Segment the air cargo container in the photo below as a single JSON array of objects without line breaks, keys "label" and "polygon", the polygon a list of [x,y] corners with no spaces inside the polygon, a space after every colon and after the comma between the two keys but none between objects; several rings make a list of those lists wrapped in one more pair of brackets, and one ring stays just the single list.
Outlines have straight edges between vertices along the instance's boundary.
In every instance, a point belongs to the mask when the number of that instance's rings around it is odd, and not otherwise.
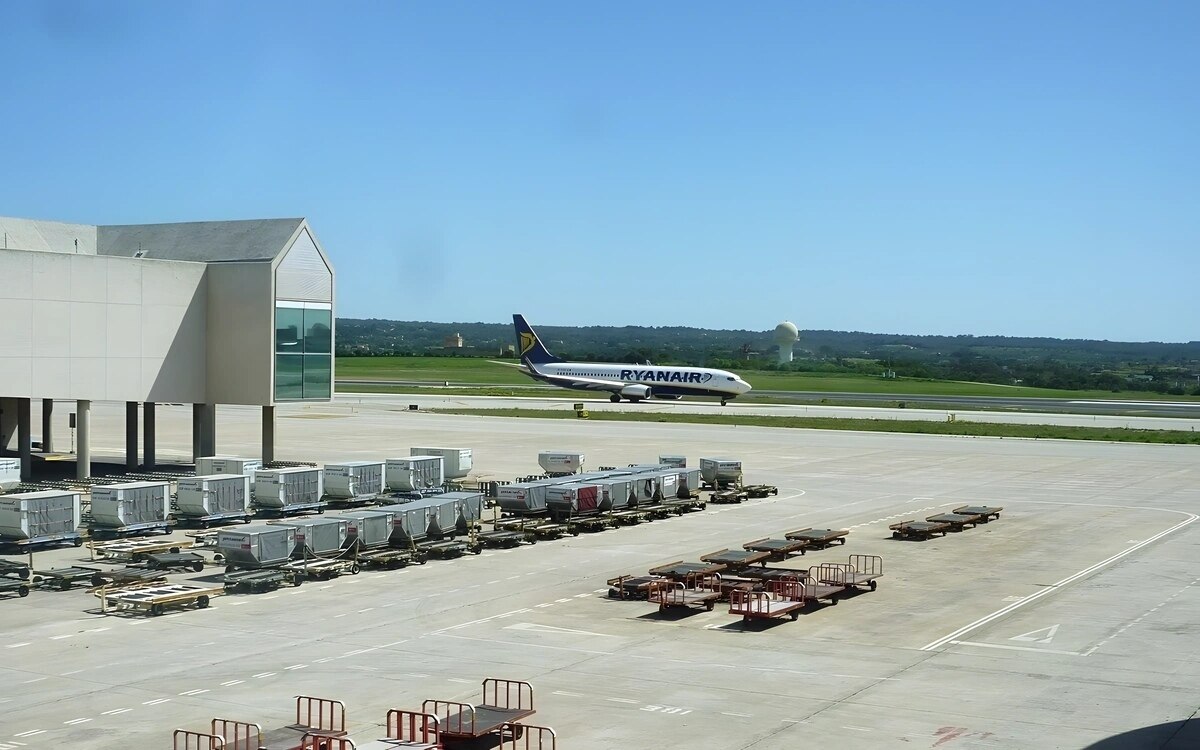
[{"label": "air cargo container", "polygon": [[450,448],[412,448],[409,456],[441,455],[444,459],[444,476],[446,480],[460,479],[468,476],[473,467],[473,460],[472,449]]},{"label": "air cargo container", "polygon": [[661,465],[672,468],[685,468],[687,465],[687,461],[686,456],[678,455],[660,455],[657,462]]},{"label": "air cargo container", "polygon": [[160,529],[170,530],[170,507],[169,486],[168,482],[130,482],[112,485],[93,487],[91,494],[90,511],[92,519],[92,526],[107,529],[131,531]]},{"label": "air cargo container", "polygon": [[704,482],[711,485],[730,483],[739,483],[742,478],[742,462],[738,460],[725,458],[700,458],[701,476]]},{"label": "air cargo container", "polygon": [[250,476],[218,474],[178,479],[177,488],[177,504],[179,517],[205,523],[224,520],[250,520]]},{"label": "air cargo container", "polygon": [[297,529],[292,526],[268,524],[253,524],[249,526],[219,530],[217,537],[217,546],[228,567],[237,568],[260,568],[283,564],[290,560],[296,547]]},{"label": "air cargo container", "polygon": [[450,492],[437,496],[436,500],[453,502],[457,511],[457,518],[455,524],[456,530],[460,533],[466,533],[481,520],[484,507],[484,495],[480,492]]},{"label": "air cargo container", "polygon": [[445,458],[440,455],[414,455],[409,457],[388,459],[386,463],[386,485],[388,490],[415,492],[442,487],[445,480]]},{"label": "air cargo container", "polygon": [[323,491],[321,470],[309,467],[284,468],[282,469],[260,470],[255,473],[255,485],[254,502],[255,506],[274,513],[285,514],[320,508],[324,505],[322,499]]},{"label": "air cargo container", "polygon": [[387,545],[392,534],[396,512],[386,507],[343,513],[332,517],[347,520],[347,534],[344,546],[348,548],[357,545],[361,550]]},{"label": "air cargo container", "polygon": [[79,493],[53,490],[13,494],[0,497],[0,543],[31,544],[58,541],[73,541],[78,547],[82,538],[78,530],[81,522],[81,502]]},{"label": "air cargo container", "polygon": [[616,510],[621,510],[630,506],[632,498],[632,475],[626,475],[621,478],[596,479],[594,483],[600,487],[603,497],[603,502],[607,503],[609,509]]},{"label": "air cargo container", "polygon": [[429,533],[430,521],[433,511],[424,501],[415,501],[408,503],[394,505],[380,506],[379,510],[388,512],[393,515],[391,523],[389,542],[392,546],[405,547],[426,539]]},{"label": "air cargo container", "polygon": [[339,552],[345,545],[348,535],[349,519],[337,516],[315,516],[269,521],[268,525],[290,526],[296,530],[295,546],[291,555],[298,558],[325,555]]},{"label": "air cargo container", "polygon": [[262,459],[228,456],[198,457],[195,462],[196,474],[201,476],[205,475],[226,474],[246,475],[251,477],[250,487],[252,494],[254,489],[254,473],[263,467]]},{"label": "air cargo container", "polygon": [[585,454],[581,452],[541,451],[538,456],[538,464],[548,475],[556,475],[575,474],[582,470],[585,459]]},{"label": "air cargo container", "polygon": [[574,516],[594,514],[612,508],[607,504],[605,494],[599,485],[591,483],[575,483],[551,486],[547,491],[547,508],[552,518],[557,521],[564,521]]},{"label": "air cargo container", "polygon": [[699,490],[701,485],[701,470],[698,468],[684,468],[679,471],[679,488],[678,496],[682,498],[690,497],[691,493]]},{"label": "air cargo container", "polygon": [[0,492],[10,491],[17,488],[21,482],[20,459],[4,458],[0,458]]},{"label": "air cargo container", "polygon": [[384,461],[354,461],[334,464],[326,464],[322,472],[323,490],[325,495],[331,498],[346,499],[375,496],[384,491]]}]

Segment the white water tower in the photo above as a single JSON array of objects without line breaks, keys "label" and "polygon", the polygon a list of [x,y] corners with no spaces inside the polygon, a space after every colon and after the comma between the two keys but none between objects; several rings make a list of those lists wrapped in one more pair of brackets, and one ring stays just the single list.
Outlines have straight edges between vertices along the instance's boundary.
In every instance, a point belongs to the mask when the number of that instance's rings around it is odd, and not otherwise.
[{"label": "white water tower", "polygon": [[789,321],[783,321],[776,326],[773,336],[774,341],[779,347],[779,362],[782,364],[790,363],[793,359],[793,347],[799,337],[799,332],[797,326]]}]

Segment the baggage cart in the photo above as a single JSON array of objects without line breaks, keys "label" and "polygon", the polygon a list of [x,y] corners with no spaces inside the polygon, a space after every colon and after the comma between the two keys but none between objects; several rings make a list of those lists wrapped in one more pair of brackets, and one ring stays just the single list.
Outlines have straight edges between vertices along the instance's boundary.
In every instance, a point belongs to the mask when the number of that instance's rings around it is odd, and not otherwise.
[{"label": "baggage cart", "polygon": [[189,552],[181,552],[175,553],[167,552],[165,553],[153,553],[145,555],[144,562],[148,568],[160,570],[190,570],[194,572],[202,572],[206,563],[205,558],[201,555]]},{"label": "baggage cart", "polygon": [[818,583],[841,587],[845,589],[858,588],[866,588],[874,592],[877,588],[877,580],[883,576],[883,562],[881,556],[869,555],[851,555],[847,563],[823,563],[811,571],[811,577]]},{"label": "baggage cart", "polygon": [[739,504],[749,499],[749,494],[743,490],[731,489],[719,490],[713,492],[710,498],[710,502],[717,504]]},{"label": "baggage cart", "polygon": [[804,555],[809,543],[806,539],[779,539],[765,538],[749,542],[743,545],[743,549],[767,553],[769,562],[781,562],[796,554]]},{"label": "baggage cart", "polygon": [[979,516],[981,523],[987,523],[991,520],[998,519],[1004,507],[977,506],[967,505],[953,509],[953,513],[957,514]]},{"label": "baggage cart", "polygon": [[648,570],[649,575],[663,577],[678,581],[686,581],[689,576],[697,576],[721,573],[726,569],[726,565],[721,563],[689,563],[681,561],[676,561]]},{"label": "baggage cart", "polygon": [[648,598],[651,586],[660,582],[666,582],[670,580],[661,576],[651,575],[639,576],[627,574],[607,580],[609,590],[607,596],[611,598],[637,600],[644,600]]},{"label": "baggage cart", "polygon": [[617,525],[616,519],[607,514],[591,516],[585,516],[569,519],[566,522],[567,529],[574,535],[584,532],[594,533],[603,531]]},{"label": "baggage cart", "polygon": [[836,544],[845,544],[850,530],[845,530],[807,528],[785,533],[785,538],[789,540],[807,540],[809,549],[824,549]]},{"label": "baggage cart", "polygon": [[297,587],[303,583],[303,576],[299,575],[294,571],[273,568],[229,572],[225,574],[222,580],[226,591],[258,593],[274,590],[285,585]]},{"label": "baggage cart", "polygon": [[422,713],[431,714],[438,718],[440,734],[443,740],[473,740],[490,735],[500,734],[502,730],[514,731],[513,726],[535,713],[532,687],[527,682],[490,678],[483,681],[483,698],[480,704],[474,705],[455,701],[427,700],[422,704]]},{"label": "baggage cart", "polygon": [[265,731],[257,724],[220,718],[212,719],[212,733],[223,738],[226,743],[225,747],[235,750],[319,750],[324,743],[331,750],[336,750],[344,746],[336,744],[347,735],[344,703],[339,701],[307,696],[296,696],[295,723]]},{"label": "baggage cart", "polygon": [[951,528],[950,524],[943,522],[938,522],[907,520],[889,526],[893,539],[925,540],[939,535],[944,536]]},{"label": "baggage cart", "polygon": [[932,523],[945,523],[955,532],[961,531],[968,527],[973,527],[982,522],[978,515],[970,515],[954,513],[943,513],[927,517],[926,521]]},{"label": "baggage cart", "polygon": [[694,607],[712,611],[716,603],[723,595],[719,581],[720,575],[695,576],[686,582],[663,580],[651,582],[648,591],[648,602],[658,605],[660,612],[677,607]]},{"label": "baggage cart", "polygon": [[818,603],[822,600],[827,600],[830,605],[835,605],[839,602],[836,597],[846,590],[845,585],[837,584],[822,583],[813,576],[810,570],[810,576],[798,580],[805,603]]},{"label": "baggage cart", "polygon": [[513,548],[525,543],[534,544],[538,539],[534,536],[527,536],[525,532],[499,529],[476,533],[476,538],[482,546],[489,548]]},{"label": "baggage cart", "polygon": [[499,530],[520,531],[542,540],[558,539],[568,533],[578,536],[578,531],[572,532],[566,525],[538,519],[530,519],[521,517],[497,521],[493,527]]},{"label": "baggage cart", "polygon": [[91,541],[88,546],[90,555],[93,560],[97,558],[125,562],[142,562],[149,554],[162,553],[176,554],[189,547],[189,543],[172,540],[116,540],[112,541]]},{"label": "baggage cart", "polygon": [[615,511],[609,514],[615,523],[619,525],[635,525],[652,520],[651,515],[645,508],[637,509]]},{"label": "baggage cart", "polygon": [[417,545],[418,550],[424,552],[427,556],[442,559],[450,559],[457,558],[469,553],[479,555],[482,551],[482,546],[477,543],[456,540],[425,542]]},{"label": "baggage cart", "polygon": [[358,552],[358,560],[361,565],[385,569],[392,569],[403,568],[412,563],[423,565],[428,561],[428,555],[422,551],[396,548],[383,548]]},{"label": "baggage cart", "polygon": [[308,559],[292,561],[281,566],[281,570],[292,571],[294,576],[301,580],[305,579],[328,580],[339,576],[344,573],[357,576],[361,569],[357,560],[352,558],[337,558],[333,559],[315,558]]},{"label": "baggage cart", "polygon": [[170,584],[156,583],[148,583],[113,589],[103,586],[93,591],[94,595],[101,600],[102,611],[107,612],[109,606],[113,606],[116,610],[134,610],[146,612],[153,616],[162,615],[168,607],[185,607],[193,604],[198,609],[207,608],[212,597],[225,594],[224,586],[201,585],[189,583]]},{"label": "baggage cart", "polygon": [[758,499],[765,498],[771,495],[778,495],[778,487],[769,485],[750,485],[742,487],[742,489],[750,499]]},{"label": "baggage cart", "polygon": [[805,605],[804,586],[802,582],[793,578],[770,582],[765,590],[757,591],[736,590],[731,593],[730,598],[729,614],[741,616],[746,623],[753,619],[776,619],[784,617],[796,620]]},{"label": "baggage cart", "polygon": [[31,574],[30,568],[27,564],[14,562],[5,560],[0,560],[0,576],[7,577],[13,577],[28,580]]},{"label": "baggage cart", "polygon": [[730,572],[737,572],[745,568],[755,565],[765,567],[771,553],[748,550],[736,550],[724,549],[719,551],[704,555],[699,558],[701,562],[720,564],[724,566],[724,570]]},{"label": "baggage cart", "polygon": [[662,503],[662,507],[668,510],[675,515],[681,515],[688,512],[698,512],[706,509],[708,501],[701,499],[699,492],[694,495],[686,498],[676,498],[667,500]]},{"label": "baggage cart", "polygon": [[94,574],[102,572],[100,568],[76,566],[58,568],[42,571],[33,571],[32,582],[36,585],[55,588],[63,591],[68,590],[77,582],[89,582]]},{"label": "baggage cart", "polygon": [[97,572],[91,577],[90,582],[93,587],[110,586],[122,586],[134,584],[154,582],[165,582],[166,576],[165,572],[139,567],[128,567]]},{"label": "baggage cart", "polygon": [[0,593],[13,594],[21,598],[28,596],[31,588],[30,581],[12,578],[0,578]]}]

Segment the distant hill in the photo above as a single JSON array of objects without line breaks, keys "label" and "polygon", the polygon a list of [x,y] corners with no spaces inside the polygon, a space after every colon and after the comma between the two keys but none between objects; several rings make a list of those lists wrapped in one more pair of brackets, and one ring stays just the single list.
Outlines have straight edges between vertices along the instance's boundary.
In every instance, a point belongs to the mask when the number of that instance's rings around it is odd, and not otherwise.
[{"label": "distant hill", "polygon": [[[923,377],[1061,388],[1121,390],[1131,388],[1181,394],[1200,389],[1200,342],[1177,343],[1105,341],[993,336],[936,336],[815,330],[801,332],[792,365],[778,366],[772,331],[714,330],[683,327],[537,326],[538,333],[556,354],[574,359],[730,366],[753,369],[880,373],[891,371],[903,377]],[[344,356],[430,355],[497,357],[514,343],[512,326],[506,323],[447,323],[349,319],[337,320],[337,351]],[[463,349],[444,349],[444,341],[455,334],[462,335]]]}]

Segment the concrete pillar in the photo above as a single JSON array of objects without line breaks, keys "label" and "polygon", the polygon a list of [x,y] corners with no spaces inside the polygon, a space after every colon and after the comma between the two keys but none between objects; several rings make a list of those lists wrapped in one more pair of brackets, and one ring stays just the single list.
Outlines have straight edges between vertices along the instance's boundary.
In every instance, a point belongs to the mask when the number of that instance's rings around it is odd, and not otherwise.
[{"label": "concrete pillar", "polygon": [[262,436],[261,459],[265,464],[275,460],[275,426],[276,428],[275,416],[276,406],[262,406]]},{"label": "concrete pillar", "polygon": [[192,427],[192,453],[194,462],[200,457],[207,455],[202,450],[202,429],[204,404],[193,404]]},{"label": "concrete pillar", "polygon": [[77,428],[76,473],[77,479],[86,479],[91,477],[90,463],[91,459],[90,448],[90,400],[78,400],[77,405],[76,429]]},{"label": "concrete pillar", "polygon": [[31,400],[27,398],[19,398],[17,402],[17,415],[18,429],[17,433],[18,443],[18,453],[20,460],[20,472],[22,481],[28,481],[32,479],[31,433]]},{"label": "concrete pillar", "polygon": [[42,453],[53,453],[52,429],[53,399],[42,399]]},{"label": "concrete pillar", "polygon": [[204,419],[202,435],[203,439],[202,447],[206,456],[216,455],[217,451],[216,444],[216,404],[206,404],[204,410]]},{"label": "concrete pillar", "polygon": [[144,436],[143,465],[148,470],[153,470],[156,466],[155,445],[156,440],[155,431],[156,424],[155,419],[155,402],[144,402]]},{"label": "concrete pillar", "polygon": [[138,464],[138,402],[126,402],[126,470],[132,472],[137,470]]}]

